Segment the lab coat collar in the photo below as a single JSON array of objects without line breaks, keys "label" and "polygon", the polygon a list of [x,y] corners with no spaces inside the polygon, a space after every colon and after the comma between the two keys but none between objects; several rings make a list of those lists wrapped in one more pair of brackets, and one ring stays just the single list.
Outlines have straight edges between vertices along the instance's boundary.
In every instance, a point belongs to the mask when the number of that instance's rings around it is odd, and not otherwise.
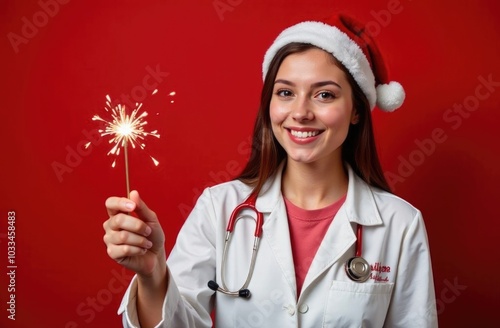
[{"label": "lab coat collar", "polygon": [[358,176],[348,164],[346,164],[348,171],[349,181],[348,186],[348,190],[345,203],[345,210],[349,221],[368,226],[379,225],[383,222],[373,195],[373,187],[370,186]]},{"label": "lab coat collar", "polygon": [[[348,189],[344,206],[347,217],[349,221],[368,226],[378,225],[382,224],[382,220],[374,198],[372,187],[371,187],[359,177],[355,173],[351,167],[346,162],[345,166],[348,172]],[[282,197],[281,190],[281,184],[282,174],[284,167],[284,161],[279,167],[276,174],[266,182],[256,202],[256,206],[261,213],[270,213],[276,206]]]}]

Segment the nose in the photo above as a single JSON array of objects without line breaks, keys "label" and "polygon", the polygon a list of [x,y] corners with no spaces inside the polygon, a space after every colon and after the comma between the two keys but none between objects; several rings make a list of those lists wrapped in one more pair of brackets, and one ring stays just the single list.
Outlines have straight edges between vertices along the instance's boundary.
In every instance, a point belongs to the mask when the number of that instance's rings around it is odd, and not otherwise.
[{"label": "nose", "polygon": [[298,97],[294,103],[293,106],[291,115],[294,120],[299,122],[312,120],[314,117],[313,110],[312,112],[311,107],[312,105],[307,97]]}]

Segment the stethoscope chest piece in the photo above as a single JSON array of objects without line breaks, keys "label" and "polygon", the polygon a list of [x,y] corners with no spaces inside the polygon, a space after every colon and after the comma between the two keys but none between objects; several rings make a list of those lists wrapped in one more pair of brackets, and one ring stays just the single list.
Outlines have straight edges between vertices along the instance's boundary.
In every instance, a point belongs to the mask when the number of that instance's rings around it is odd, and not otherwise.
[{"label": "stethoscope chest piece", "polygon": [[357,256],[351,258],[346,262],[345,267],[346,273],[350,279],[356,282],[365,282],[369,277],[371,271],[368,262],[362,257]]}]

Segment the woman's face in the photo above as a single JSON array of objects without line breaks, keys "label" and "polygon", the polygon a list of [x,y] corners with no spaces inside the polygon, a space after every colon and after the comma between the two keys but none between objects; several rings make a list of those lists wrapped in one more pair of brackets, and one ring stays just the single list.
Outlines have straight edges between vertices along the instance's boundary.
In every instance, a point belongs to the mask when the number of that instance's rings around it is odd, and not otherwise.
[{"label": "woman's face", "polygon": [[343,71],[335,64],[331,55],[315,47],[304,52],[289,55],[283,60],[276,77],[270,105],[270,116],[273,132],[278,141],[285,150],[289,161],[312,163],[319,161],[336,161],[341,160],[341,146],[346,138],[350,123],[356,123],[357,115],[353,109],[352,90]]}]

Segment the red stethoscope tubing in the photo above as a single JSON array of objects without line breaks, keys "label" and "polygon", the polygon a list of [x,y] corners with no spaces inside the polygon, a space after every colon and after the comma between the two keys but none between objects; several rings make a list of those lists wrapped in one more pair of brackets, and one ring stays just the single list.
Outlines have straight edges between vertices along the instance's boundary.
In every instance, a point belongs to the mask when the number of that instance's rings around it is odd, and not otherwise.
[{"label": "red stethoscope tubing", "polygon": [[356,249],[355,256],[357,257],[361,257],[362,251],[362,226],[361,224],[357,224],[356,234],[357,238],[356,245]]},{"label": "red stethoscope tubing", "polygon": [[260,238],[262,234],[263,218],[263,214],[256,209],[256,204],[257,194],[252,193],[245,201],[237,206],[233,211],[228,222],[226,232],[232,233],[236,222],[238,218],[238,215],[242,210],[247,209],[253,210],[256,214],[256,225],[255,229],[254,236]]}]

